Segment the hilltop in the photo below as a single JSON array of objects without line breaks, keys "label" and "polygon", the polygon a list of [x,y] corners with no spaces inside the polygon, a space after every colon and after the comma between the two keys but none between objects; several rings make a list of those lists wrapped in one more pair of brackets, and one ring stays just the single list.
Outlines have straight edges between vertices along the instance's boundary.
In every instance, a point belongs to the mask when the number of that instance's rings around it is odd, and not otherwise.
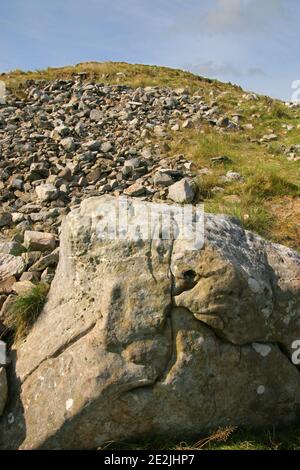
[{"label": "hilltop", "polygon": [[[48,83],[54,80],[73,80],[75,76],[84,82],[99,83],[106,85],[125,85],[134,89],[142,87],[156,87],[176,89],[202,100],[212,114],[218,115],[224,119],[220,127],[215,125],[217,120],[207,123],[195,117],[194,121],[175,131],[169,130],[168,134],[160,139],[155,134],[151,139],[155,144],[164,143],[163,150],[167,157],[182,154],[197,165],[201,181],[200,188],[201,195],[205,202],[207,211],[228,213],[240,218],[244,226],[274,241],[299,249],[300,244],[299,223],[300,205],[299,201],[300,151],[300,107],[290,107],[278,100],[243,91],[241,87],[197,76],[191,73],[163,67],[106,62],[102,63],[91,62],[60,68],[50,68],[41,71],[23,72],[18,70],[2,75],[1,79],[5,81],[9,90],[19,99],[26,99],[28,86],[32,80]],[[229,157],[219,166],[211,167],[211,159],[220,156]],[[231,176],[231,182],[226,177],[227,171],[240,174],[241,178]]]}]

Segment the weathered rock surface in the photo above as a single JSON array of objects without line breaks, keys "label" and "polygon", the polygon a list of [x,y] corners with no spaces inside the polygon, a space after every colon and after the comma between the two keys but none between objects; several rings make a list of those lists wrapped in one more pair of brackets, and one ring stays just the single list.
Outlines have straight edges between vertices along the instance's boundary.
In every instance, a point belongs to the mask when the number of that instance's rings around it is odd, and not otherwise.
[{"label": "weathered rock surface", "polygon": [[41,232],[33,231],[25,231],[24,236],[24,246],[28,249],[35,251],[44,251],[53,250],[56,245],[56,239],[54,235],[50,233]]},{"label": "weathered rock surface", "polygon": [[4,368],[0,366],[0,416],[1,416],[4,410],[6,403],[8,391],[7,386],[6,372]]},{"label": "weathered rock surface", "polygon": [[171,200],[177,203],[192,203],[194,199],[196,194],[196,190],[195,185],[192,181],[187,178],[185,178],[170,186],[168,195]]},{"label": "weathered rock surface", "polygon": [[36,189],[36,193],[41,202],[46,202],[55,200],[58,196],[58,191],[56,187],[52,184],[45,184],[38,186]]},{"label": "weathered rock surface", "polygon": [[[268,425],[293,421],[300,415],[300,372],[290,360],[291,345],[300,335],[300,255],[287,248],[270,243],[242,229],[235,220],[225,216],[207,215],[205,222],[205,246],[198,250],[185,240],[131,240],[99,239],[97,229],[99,221],[104,224],[110,220],[112,210],[107,211],[107,202],[113,208],[118,199],[106,197],[88,199],[66,217],[62,227],[59,263],[46,306],[26,341],[18,348],[15,375],[21,387],[20,402],[12,401],[6,409],[0,424],[0,441],[3,448],[48,448],[52,449],[95,448],[109,441],[158,435],[170,437],[195,435],[226,425],[264,427]],[[136,219],[137,201],[132,200],[131,223]]]},{"label": "weathered rock surface", "polygon": [[25,264],[22,257],[21,256],[17,256],[6,254],[1,254],[0,252],[0,281],[5,280],[10,277],[13,276],[17,275],[21,275],[22,273],[25,269]]}]

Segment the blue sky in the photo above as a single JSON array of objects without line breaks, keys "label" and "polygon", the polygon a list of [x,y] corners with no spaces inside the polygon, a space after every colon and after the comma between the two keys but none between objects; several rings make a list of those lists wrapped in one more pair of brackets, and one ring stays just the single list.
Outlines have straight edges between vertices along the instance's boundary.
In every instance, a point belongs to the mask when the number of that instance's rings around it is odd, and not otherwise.
[{"label": "blue sky", "polygon": [[213,78],[240,84],[247,89],[285,99],[291,99],[291,84],[293,80],[300,80],[300,64],[298,50],[300,42],[300,0],[18,0],[0,1],[0,72],[18,68],[30,70],[53,66],[61,66],[91,60],[104,61],[108,60],[163,65],[182,68]]}]

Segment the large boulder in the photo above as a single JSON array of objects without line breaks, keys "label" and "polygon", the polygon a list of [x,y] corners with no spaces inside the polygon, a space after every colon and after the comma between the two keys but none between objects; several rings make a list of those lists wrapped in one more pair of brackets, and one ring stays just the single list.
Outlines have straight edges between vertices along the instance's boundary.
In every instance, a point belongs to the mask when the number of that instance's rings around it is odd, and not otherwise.
[{"label": "large boulder", "polygon": [[[15,352],[17,359],[13,375],[20,386],[20,400],[10,400],[0,426],[1,448],[44,449],[98,448],[106,442],[153,436],[188,438],[229,424],[256,428],[292,422],[300,415],[300,371],[291,361],[292,343],[300,337],[300,255],[287,248],[267,242],[258,236],[243,230],[237,221],[226,216],[205,215],[205,246],[194,244],[193,240],[127,237],[119,230],[119,238],[114,237],[114,212],[119,200],[108,196],[86,200],[66,217],[62,227],[59,263],[46,306],[25,342]],[[141,201],[130,200],[129,222],[131,227],[140,223]],[[144,203],[142,213],[145,218],[149,209],[161,206]],[[106,236],[98,229],[107,226]]]}]

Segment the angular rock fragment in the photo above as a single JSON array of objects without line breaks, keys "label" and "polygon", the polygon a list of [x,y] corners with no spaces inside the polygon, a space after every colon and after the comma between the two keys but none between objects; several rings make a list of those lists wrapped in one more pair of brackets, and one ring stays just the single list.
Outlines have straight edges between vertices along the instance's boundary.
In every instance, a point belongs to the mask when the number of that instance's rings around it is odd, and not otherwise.
[{"label": "angular rock fragment", "polygon": [[177,203],[192,203],[195,198],[196,194],[196,188],[195,183],[191,180],[187,178],[185,178],[169,187],[168,195],[169,199]]},{"label": "angular rock fragment", "polygon": [[53,251],[56,246],[56,238],[54,234],[44,232],[32,231],[25,231],[24,236],[24,246],[28,249],[32,251]]}]

